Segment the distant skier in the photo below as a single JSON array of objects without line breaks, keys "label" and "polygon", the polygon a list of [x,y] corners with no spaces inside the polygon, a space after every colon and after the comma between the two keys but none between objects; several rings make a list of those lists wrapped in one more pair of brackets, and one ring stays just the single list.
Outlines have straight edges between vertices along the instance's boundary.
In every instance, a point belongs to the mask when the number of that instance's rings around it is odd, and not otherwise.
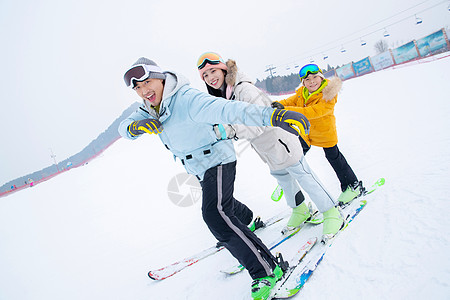
[{"label": "distant skier", "polygon": [[261,241],[243,222],[238,215],[247,208],[233,197],[236,163],[236,156],[231,140],[217,140],[213,128],[213,124],[232,124],[239,123],[251,126],[277,126],[296,134],[306,133],[309,127],[309,122],[303,115],[295,112],[251,105],[247,103],[216,98],[190,87],[188,81],[182,75],[167,71],[163,72],[155,62],[146,58],[139,58],[123,76],[127,86],[134,89],[144,103],[118,126],[120,135],[128,139],[135,139],[145,133],[157,134],[163,143],[182,163],[188,173],[197,176],[202,188],[202,214],[205,222],[212,233],[248,271],[254,280],[264,279],[272,285],[281,278],[283,273],[275,258]]},{"label": "distant skier", "polygon": [[338,148],[337,144],[338,140],[336,126],[336,119],[334,115],[334,108],[337,101],[337,97],[342,85],[342,81],[337,77],[329,79],[325,79],[321,69],[316,64],[307,64],[300,69],[299,75],[301,79],[302,85],[296,90],[296,94],[284,100],[273,102],[272,107],[282,109],[299,112],[305,115],[311,121],[311,128],[309,134],[300,136],[305,155],[311,145],[322,147],[326,157],[336,174],[340,182],[342,192],[338,199],[340,203],[347,203],[359,196],[364,192],[362,181],[358,181],[357,177]]},{"label": "distant skier", "polygon": [[[305,198],[300,189],[299,184],[305,190],[324,216],[323,234],[327,236],[334,235],[340,228],[342,224],[342,219],[336,207],[337,202],[330,195],[308,165],[303,155],[301,145],[297,137],[278,128],[262,127],[250,127],[243,125],[220,124],[214,126],[218,139],[232,139],[236,138],[248,140],[264,162],[269,166],[270,172],[277,180],[279,184],[283,189],[287,203],[293,210],[286,229],[291,230],[299,226],[310,217],[309,209],[305,202]],[[218,53],[208,52],[200,56],[198,62],[198,69],[201,77],[205,82],[209,93],[213,95],[228,99],[246,102],[263,106],[270,106],[272,102],[269,97],[257,88],[245,74],[239,71],[234,60],[229,60],[225,63]]]}]

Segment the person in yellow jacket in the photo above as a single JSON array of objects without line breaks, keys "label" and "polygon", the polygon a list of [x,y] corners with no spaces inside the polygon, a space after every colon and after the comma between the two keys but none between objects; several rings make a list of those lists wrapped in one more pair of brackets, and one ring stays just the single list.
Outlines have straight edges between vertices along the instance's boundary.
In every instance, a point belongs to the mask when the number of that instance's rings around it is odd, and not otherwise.
[{"label": "person in yellow jacket", "polygon": [[334,108],[337,101],[337,96],[342,86],[342,81],[337,76],[326,80],[321,70],[316,64],[309,64],[302,67],[299,74],[302,83],[295,94],[286,99],[272,103],[272,107],[277,108],[282,108],[302,113],[311,123],[309,135],[302,135],[300,139],[303,149],[304,155],[310,149],[311,145],[322,147],[326,157],[336,174],[340,182],[342,192],[338,199],[339,202],[344,204],[349,202],[363,193],[364,189],[362,182],[358,180],[354,172],[337,146],[338,141]]}]

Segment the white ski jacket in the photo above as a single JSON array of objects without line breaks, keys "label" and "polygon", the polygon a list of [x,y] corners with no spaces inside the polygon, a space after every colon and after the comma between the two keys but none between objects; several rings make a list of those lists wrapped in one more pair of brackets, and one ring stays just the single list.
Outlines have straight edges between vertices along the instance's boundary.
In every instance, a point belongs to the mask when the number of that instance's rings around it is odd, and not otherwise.
[{"label": "white ski jacket", "polygon": [[[264,162],[268,164],[270,170],[280,170],[299,162],[303,155],[303,151],[298,137],[286,131],[279,128],[269,127],[251,127],[239,124],[235,124],[231,126],[235,129],[237,138],[245,139],[249,141],[251,145],[259,155]],[[225,81],[227,85],[232,87],[232,91],[231,95],[227,95],[230,100],[242,101],[262,106],[270,106],[272,101],[265,93],[258,89],[244,73],[238,71],[235,60],[228,60],[226,64],[228,69]]]}]

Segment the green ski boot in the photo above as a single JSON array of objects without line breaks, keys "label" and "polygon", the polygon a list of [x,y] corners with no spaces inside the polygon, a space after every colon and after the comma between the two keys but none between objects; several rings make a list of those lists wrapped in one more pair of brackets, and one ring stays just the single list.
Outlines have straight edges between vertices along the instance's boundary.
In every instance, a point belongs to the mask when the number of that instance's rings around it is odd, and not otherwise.
[{"label": "green ski boot", "polygon": [[323,229],[322,242],[324,243],[328,240],[334,237],[339,231],[342,227],[344,223],[344,221],[337,207],[334,207],[323,213],[323,219],[324,217],[323,225]]},{"label": "green ski boot", "polygon": [[277,265],[275,269],[273,270],[273,274],[265,277],[260,278],[253,280],[252,285],[251,294],[252,292],[252,298],[255,300],[263,300],[267,299],[270,295],[271,291],[275,286],[277,281],[281,279],[283,275],[283,272],[280,266]]},{"label": "green ski boot", "polygon": [[338,199],[338,202],[341,206],[346,204],[363,194],[364,190],[365,190],[362,184],[362,181],[357,181],[352,184],[348,186],[346,190],[342,192]]},{"label": "green ski boot", "polygon": [[298,206],[294,208],[293,207],[292,213],[288,222],[284,229],[282,231],[283,235],[295,229],[304,223],[311,215],[310,210],[304,201],[303,203]]}]

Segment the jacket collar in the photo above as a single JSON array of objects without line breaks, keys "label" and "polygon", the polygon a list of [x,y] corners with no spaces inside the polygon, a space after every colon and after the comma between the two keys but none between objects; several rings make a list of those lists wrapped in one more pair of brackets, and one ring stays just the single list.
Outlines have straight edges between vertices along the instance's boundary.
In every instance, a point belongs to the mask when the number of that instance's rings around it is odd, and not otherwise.
[{"label": "jacket collar", "polygon": [[164,87],[163,94],[161,102],[159,106],[159,111],[154,108],[156,107],[151,106],[149,102],[145,100],[143,100],[145,106],[149,112],[153,117],[159,118],[160,116],[165,114],[170,115],[170,111],[169,107],[172,100],[172,96],[182,87],[189,84],[188,79],[182,75],[174,72],[168,71],[163,72],[166,76]]},{"label": "jacket collar", "polygon": [[317,90],[312,93],[309,93],[309,91],[305,86],[302,90],[303,96],[305,100],[305,102],[312,96],[316,94],[317,94],[321,93],[324,88],[328,85],[328,81],[325,79],[324,79],[321,84],[321,85]]},{"label": "jacket collar", "polygon": [[340,91],[342,87],[342,80],[338,77],[331,77],[333,78],[323,80],[321,87],[315,92],[311,94],[309,94],[308,90],[302,85],[299,86],[300,91],[305,101],[311,97],[313,95],[315,95],[321,92],[322,92],[322,96],[325,101],[330,101],[336,97]]}]

